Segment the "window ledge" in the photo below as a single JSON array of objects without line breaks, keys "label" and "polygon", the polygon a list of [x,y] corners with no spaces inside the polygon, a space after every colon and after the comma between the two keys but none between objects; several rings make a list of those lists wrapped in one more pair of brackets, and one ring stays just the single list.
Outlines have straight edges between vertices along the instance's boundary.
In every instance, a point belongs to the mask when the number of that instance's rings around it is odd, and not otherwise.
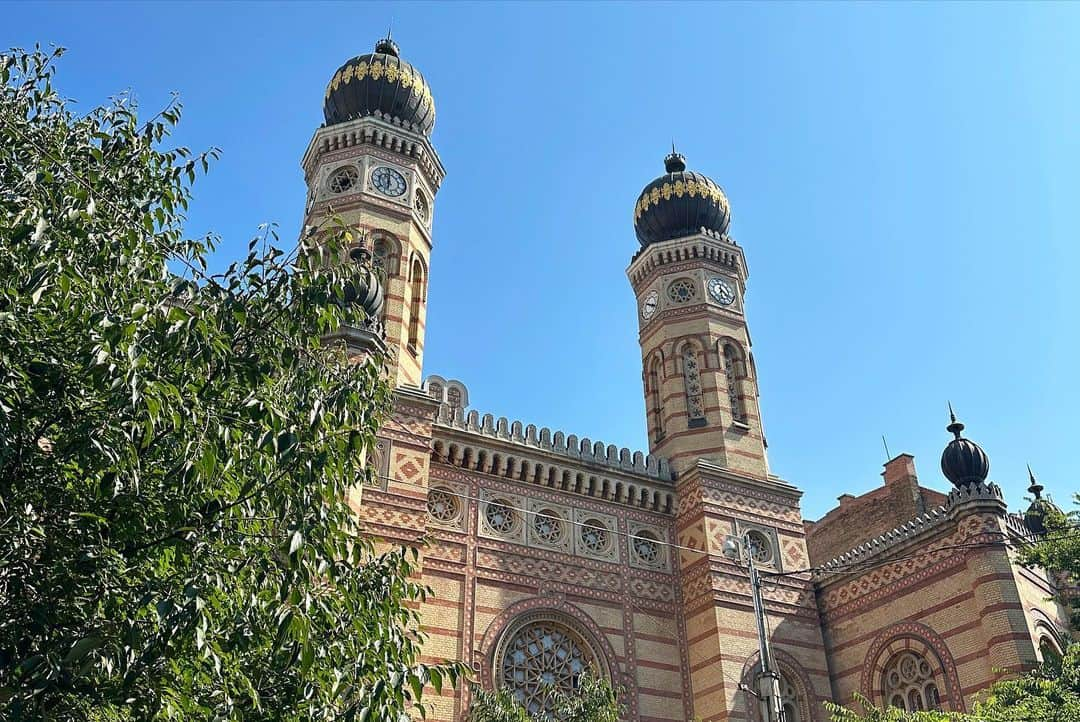
[{"label": "window ledge", "polygon": [[741,432],[749,432],[752,428],[744,422],[738,421],[732,421],[731,426],[734,429]]}]

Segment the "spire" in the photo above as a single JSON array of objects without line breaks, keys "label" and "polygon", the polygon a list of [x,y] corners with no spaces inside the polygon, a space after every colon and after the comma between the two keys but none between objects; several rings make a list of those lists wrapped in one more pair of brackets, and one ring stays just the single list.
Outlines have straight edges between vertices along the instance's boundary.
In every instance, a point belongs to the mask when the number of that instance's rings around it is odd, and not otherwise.
[{"label": "spire", "polygon": [[1032,493],[1036,500],[1041,500],[1041,494],[1044,488],[1041,484],[1038,483],[1031,469],[1030,464],[1028,463],[1027,468],[1029,475],[1030,484],[1027,492]]},{"label": "spire", "polygon": [[957,440],[961,438],[961,433],[965,428],[964,424],[957,421],[957,419],[950,401],[948,402],[948,407],[950,419],[950,423],[945,429],[954,435]]}]

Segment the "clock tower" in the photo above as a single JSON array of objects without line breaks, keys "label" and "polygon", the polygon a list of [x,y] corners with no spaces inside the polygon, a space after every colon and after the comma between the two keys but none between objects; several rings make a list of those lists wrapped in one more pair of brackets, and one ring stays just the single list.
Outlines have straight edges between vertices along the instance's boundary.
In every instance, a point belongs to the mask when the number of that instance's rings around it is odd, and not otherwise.
[{"label": "clock tower", "polygon": [[673,151],[665,160],[665,173],[644,187],[634,210],[635,232],[642,246],[626,271],[638,299],[639,340],[641,347],[650,451],[668,459],[677,474],[704,460],[742,475],[766,479],[768,473],[757,386],[744,303],[748,272],[743,251],[728,234],[730,210],[724,191],[708,177],[687,170],[685,158]]},{"label": "clock tower", "polygon": [[429,264],[432,247],[431,228],[434,198],[446,173],[430,139],[435,117],[434,102],[427,82],[418,69],[402,59],[397,45],[388,37],[378,42],[373,53],[353,57],[337,70],[326,89],[324,105],[325,124],[317,130],[301,161],[309,191],[304,226],[316,229],[329,225],[331,217],[340,217],[356,234],[358,244],[365,245],[379,268],[386,297],[380,313],[385,336],[390,379],[397,385],[420,386],[421,380]]}]

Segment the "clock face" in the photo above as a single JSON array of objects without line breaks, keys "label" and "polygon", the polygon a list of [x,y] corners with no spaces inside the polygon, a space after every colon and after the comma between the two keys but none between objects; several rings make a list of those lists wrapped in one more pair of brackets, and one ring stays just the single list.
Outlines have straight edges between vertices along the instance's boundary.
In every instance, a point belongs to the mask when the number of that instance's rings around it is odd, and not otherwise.
[{"label": "clock face", "polygon": [[642,304],[641,313],[643,319],[648,320],[653,317],[657,309],[659,296],[657,291],[653,289],[645,298]]},{"label": "clock face", "polygon": [[406,182],[404,177],[397,171],[389,167],[381,166],[374,170],[371,177],[374,187],[381,192],[386,195],[394,197],[401,196],[406,191]]},{"label": "clock face", "polygon": [[724,279],[717,277],[712,277],[707,284],[708,292],[712,298],[722,305],[729,305],[733,303],[735,299],[735,293],[733,288]]}]

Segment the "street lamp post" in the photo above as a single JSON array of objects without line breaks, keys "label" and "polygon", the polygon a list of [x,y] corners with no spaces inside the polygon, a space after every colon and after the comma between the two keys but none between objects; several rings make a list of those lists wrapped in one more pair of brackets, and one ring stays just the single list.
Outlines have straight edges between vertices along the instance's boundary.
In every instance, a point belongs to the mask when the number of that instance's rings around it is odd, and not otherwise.
[{"label": "street lamp post", "polygon": [[724,554],[748,566],[759,645],[760,671],[756,679],[757,685],[756,695],[760,704],[761,718],[767,722],[786,722],[784,713],[780,700],[779,683],[780,677],[773,663],[768,636],[766,629],[761,577],[754,562],[751,543],[748,539],[729,535],[724,542]]}]

